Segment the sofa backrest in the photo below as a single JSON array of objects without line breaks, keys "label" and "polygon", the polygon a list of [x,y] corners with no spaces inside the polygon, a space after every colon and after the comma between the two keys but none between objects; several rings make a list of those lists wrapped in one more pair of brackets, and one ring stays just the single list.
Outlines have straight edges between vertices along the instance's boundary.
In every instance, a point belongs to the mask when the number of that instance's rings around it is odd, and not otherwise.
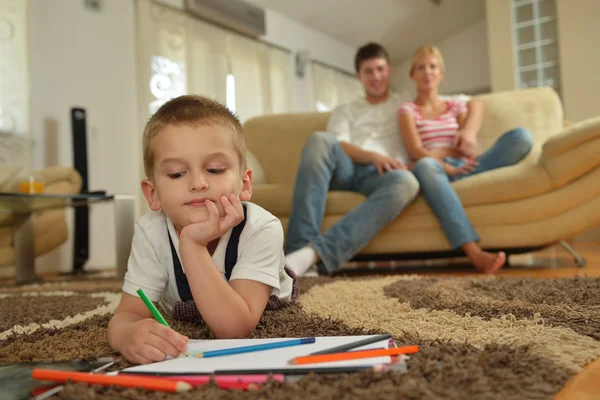
[{"label": "sofa backrest", "polygon": [[480,152],[490,147],[501,134],[518,127],[524,127],[530,130],[534,138],[535,147],[540,148],[547,139],[563,129],[563,108],[559,97],[553,89],[547,87],[498,92],[477,96],[484,104],[484,118],[482,128],[478,136],[478,148]]},{"label": "sofa backrest", "polygon": [[[255,156],[264,170],[268,184],[293,184],[302,149],[307,138],[315,132],[325,130],[330,113],[318,113],[299,113],[266,115],[250,119],[244,125],[247,147]],[[499,92],[478,96],[484,104],[484,122],[479,136],[478,145],[480,151],[487,149],[502,133],[522,125],[531,130],[537,146],[541,146],[545,140],[562,129],[563,123],[563,111],[559,97],[552,88],[533,88],[522,90]]]}]

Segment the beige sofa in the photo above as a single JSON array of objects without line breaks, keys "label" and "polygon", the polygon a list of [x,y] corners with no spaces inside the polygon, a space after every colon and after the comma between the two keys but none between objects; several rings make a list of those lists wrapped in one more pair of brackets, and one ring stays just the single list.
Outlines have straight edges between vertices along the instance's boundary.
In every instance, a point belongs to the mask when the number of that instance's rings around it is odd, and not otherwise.
[{"label": "beige sofa", "polygon": [[[600,224],[600,117],[570,124],[567,128],[563,127],[563,109],[558,95],[550,87],[501,92],[479,96],[485,107],[485,116],[478,143],[480,152],[486,149],[504,132],[518,126],[528,127],[533,133],[535,145],[529,156],[517,165],[470,177],[453,184],[475,228],[480,235],[482,247],[489,249],[502,249],[510,253],[520,253],[547,246],[561,240],[569,239]],[[294,181],[301,151],[306,140],[313,132],[325,130],[329,113],[308,113],[264,116],[248,120],[244,126],[248,148],[254,155],[248,159],[255,170],[254,201],[279,217],[286,229],[290,214]],[[394,255],[398,258],[427,257],[453,254],[437,220],[421,194],[416,201],[405,209],[397,219],[381,231],[359,254],[358,258],[378,258]],[[322,229],[326,230],[365,199],[360,193],[329,192]]]},{"label": "beige sofa", "polygon": [[[0,137],[0,192],[9,192],[18,190],[18,182],[27,162],[31,148],[26,139],[13,135],[2,133]],[[68,236],[66,220],[66,212],[64,208],[37,212],[33,223],[35,252],[36,256],[47,253],[65,242]],[[74,168],[53,166],[32,173],[44,182],[44,192],[51,194],[75,194],[80,192],[82,185],[82,178]],[[14,259],[12,217],[10,213],[0,211],[0,267],[7,267],[13,265]],[[13,271],[2,271],[2,275],[13,275]]]}]

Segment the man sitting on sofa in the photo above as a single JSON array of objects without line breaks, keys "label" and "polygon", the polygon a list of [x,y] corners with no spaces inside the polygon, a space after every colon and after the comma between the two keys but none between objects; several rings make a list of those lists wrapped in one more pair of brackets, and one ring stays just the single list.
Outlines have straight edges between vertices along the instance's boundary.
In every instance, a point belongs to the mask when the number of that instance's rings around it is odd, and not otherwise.
[{"label": "man sitting on sofa", "polygon": [[[307,141],[303,149],[296,177],[294,194],[285,247],[287,265],[299,276],[311,273],[331,274],[356,254],[383,228],[395,219],[418,194],[419,185],[415,177],[406,167],[409,159],[398,128],[398,111],[403,103],[410,99],[409,95],[392,93],[389,88],[391,68],[388,53],[380,44],[368,43],[357,51],[355,58],[355,67],[357,75],[365,90],[365,98],[338,106],[333,112],[328,122],[327,132],[316,132]],[[363,194],[368,199],[347,214],[331,228],[321,234],[320,229],[325,209],[328,190],[352,191]],[[482,105],[477,101],[473,100],[468,103],[469,115],[465,128],[479,130],[482,120]]]}]

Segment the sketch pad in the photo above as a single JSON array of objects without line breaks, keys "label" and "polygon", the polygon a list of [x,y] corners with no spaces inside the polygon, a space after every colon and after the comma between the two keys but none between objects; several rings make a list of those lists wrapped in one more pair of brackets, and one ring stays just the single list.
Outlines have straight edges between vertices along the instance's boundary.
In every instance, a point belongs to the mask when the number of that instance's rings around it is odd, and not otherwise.
[{"label": "sketch pad", "polygon": [[[142,365],[124,369],[124,372],[133,373],[138,372],[164,374],[210,374],[216,371],[239,370],[258,370],[271,369],[275,370],[288,369],[313,369],[317,367],[348,367],[387,364],[391,363],[390,356],[303,365],[288,365],[288,361],[297,357],[364,339],[376,335],[366,335],[364,336],[348,336],[316,337],[315,343],[275,349],[217,357],[200,359],[192,357],[171,359],[146,365]],[[244,339],[222,340],[190,340],[188,344],[188,353],[193,354],[206,351],[274,342],[291,339],[292,338],[274,338],[272,339]],[[354,351],[389,347],[389,338],[381,341],[353,349]]]}]

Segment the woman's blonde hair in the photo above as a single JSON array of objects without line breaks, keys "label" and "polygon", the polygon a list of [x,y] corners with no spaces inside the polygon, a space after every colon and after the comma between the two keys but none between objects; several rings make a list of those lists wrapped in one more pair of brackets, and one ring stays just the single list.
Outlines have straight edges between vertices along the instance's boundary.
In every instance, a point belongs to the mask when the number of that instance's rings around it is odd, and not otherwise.
[{"label": "woman's blonde hair", "polygon": [[416,63],[422,55],[430,55],[438,59],[440,67],[443,73],[445,68],[444,65],[444,61],[440,49],[433,45],[426,45],[421,47],[420,47],[413,53],[409,75],[412,77]]}]

